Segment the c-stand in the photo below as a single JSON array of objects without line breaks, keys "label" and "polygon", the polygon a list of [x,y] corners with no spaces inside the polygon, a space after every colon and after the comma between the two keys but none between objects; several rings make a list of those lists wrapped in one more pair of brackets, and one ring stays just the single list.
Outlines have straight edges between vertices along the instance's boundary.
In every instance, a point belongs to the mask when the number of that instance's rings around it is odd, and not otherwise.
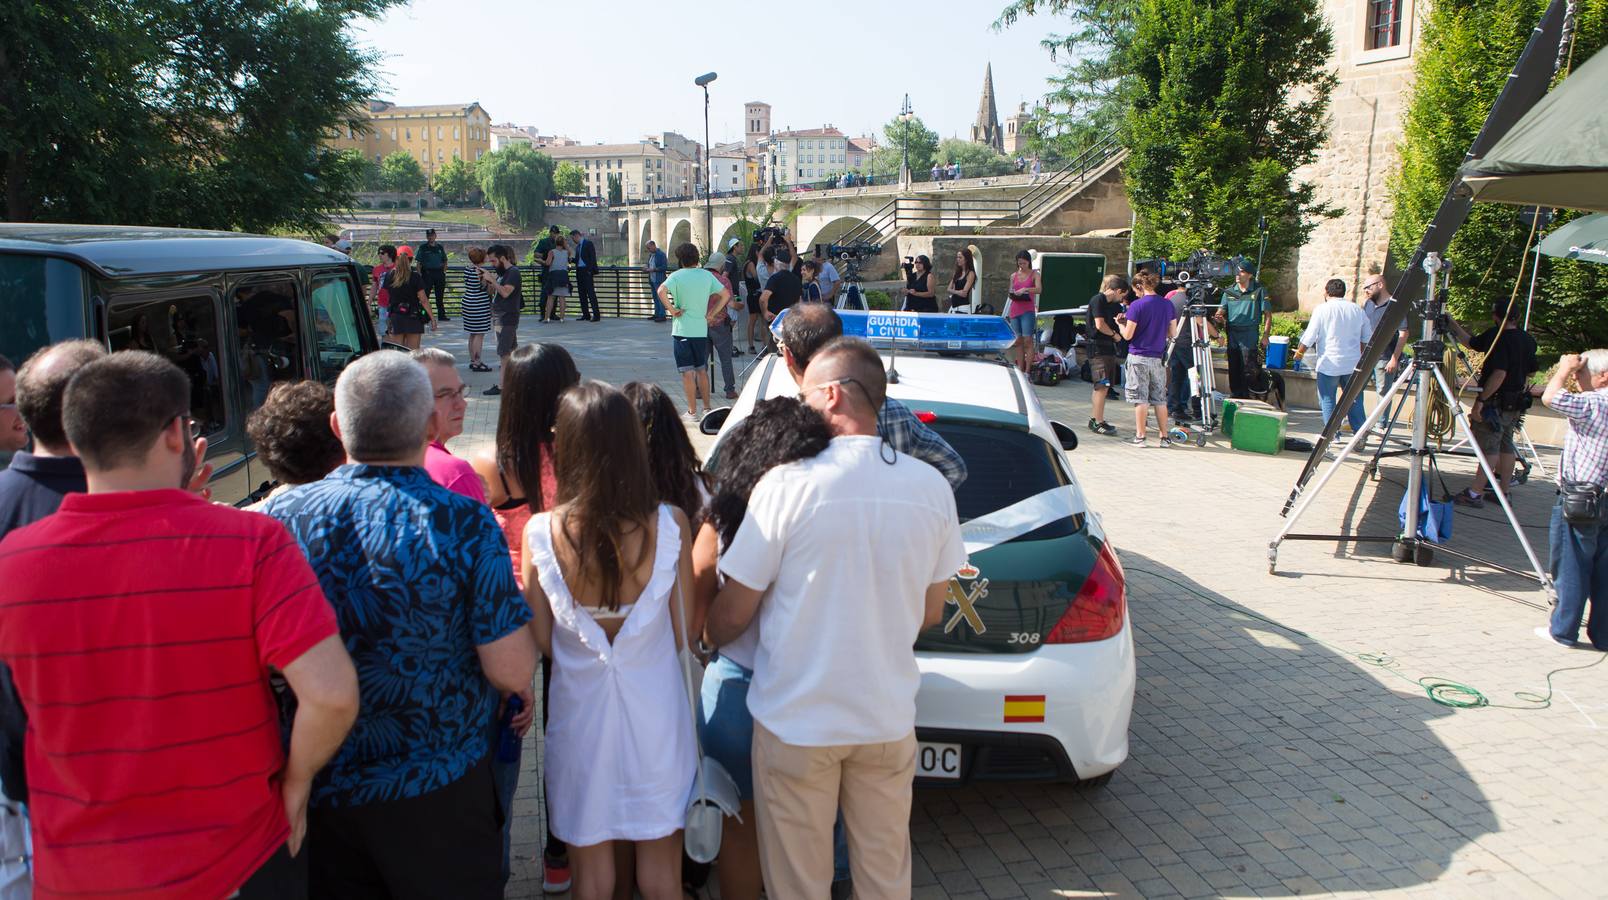
[{"label": "c-stand", "polygon": [[[1312,486],[1304,491],[1268,550],[1269,574],[1275,573],[1279,548],[1284,540],[1393,543],[1392,555],[1399,563],[1411,559],[1419,566],[1428,566],[1434,557],[1430,543],[1419,535],[1425,466],[1436,454],[1428,445],[1428,417],[1432,391],[1437,387],[1450,408],[1457,426],[1469,444],[1534,572],[1523,572],[1491,561],[1442,546],[1444,552],[1512,574],[1537,578],[1551,603],[1556,601],[1552,578],[1540,564],[1507,498],[1508,486],[1499,482],[1489,460],[1474,439],[1468,418],[1441,367],[1450,340],[1447,314],[1436,288],[1436,275],[1444,268],[1439,253],[1430,252],[1424,258],[1423,269],[1428,274],[1421,309],[1423,320],[1421,339],[1414,344],[1412,362],[1383,395],[1365,421]],[[1405,526],[1399,535],[1296,534],[1291,532],[1305,511],[1389,409],[1391,399],[1411,382],[1414,402],[1405,509]],[[1334,415],[1344,415],[1338,407]]]},{"label": "c-stand", "polygon": [[1182,312],[1182,318],[1177,336],[1171,341],[1165,358],[1170,362],[1177,342],[1187,340],[1191,351],[1191,370],[1196,376],[1194,399],[1200,410],[1199,431],[1195,438],[1196,445],[1204,448],[1208,436],[1215,432],[1218,419],[1212,401],[1214,381],[1212,350],[1208,320],[1222,305],[1204,303],[1206,291],[1190,290],[1189,285],[1201,282],[1186,281],[1183,288],[1191,294]]}]

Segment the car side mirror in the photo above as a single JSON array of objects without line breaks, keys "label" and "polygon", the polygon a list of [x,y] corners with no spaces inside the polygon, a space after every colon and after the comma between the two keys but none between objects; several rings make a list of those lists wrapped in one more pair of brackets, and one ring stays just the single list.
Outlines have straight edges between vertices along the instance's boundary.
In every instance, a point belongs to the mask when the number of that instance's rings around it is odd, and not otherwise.
[{"label": "car side mirror", "polygon": [[1072,428],[1060,422],[1052,421],[1051,426],[1063,450],[1072,451],[1078,447],[1078,437]]},{"label": "car side mirror", "polygon": [[724,407],[707,411],[699,421],[699,429],[702,434],[713,436],[717,435],[732,411],[732,407]]}]

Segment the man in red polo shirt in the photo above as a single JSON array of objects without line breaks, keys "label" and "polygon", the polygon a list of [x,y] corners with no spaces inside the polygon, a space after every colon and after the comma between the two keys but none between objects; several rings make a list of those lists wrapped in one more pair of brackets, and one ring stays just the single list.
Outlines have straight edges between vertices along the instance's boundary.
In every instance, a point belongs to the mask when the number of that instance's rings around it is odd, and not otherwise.
[{"label": "man in red polo shirt", "polygon": [[[188,377],[177,366],[155,354],[130,350],[87,364],[72,377],[65,393],[63,422],[69,443],[84,464],[89,493],[67,495],[57,513],[9,534],[0,546],[0,658],[11,667],[28,722],[25,739],[35,853],[35,892],[40,897],[87,895],[134,897],[305,897],[305,855],[298,857],[312,778],[341,744],[358,712],[357,677],[315,576],[284,527],[266,516],[214,505],[184,490],[199,464]],[[286,755],[269,670],[281,672],[298,700]]]}]

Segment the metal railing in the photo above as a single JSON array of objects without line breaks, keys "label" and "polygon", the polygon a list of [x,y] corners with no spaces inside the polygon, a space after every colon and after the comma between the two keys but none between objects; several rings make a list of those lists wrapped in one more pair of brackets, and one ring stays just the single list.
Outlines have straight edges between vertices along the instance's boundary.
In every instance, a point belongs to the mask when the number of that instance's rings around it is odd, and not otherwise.
[{"label": "metal railing", "polygon": [[[628,266],[599,266],[595,271],[594,280],[600,315],[615,318],[650,318],[653,311],[648,272],[644,268]],[[539,313],[542,284],[546,271],[542,266],[520,266],[524,313]],[[461,317],[464,278],[462,262],[448,265],[443,302],[448,317]],[[572,266],[570,272],[571,295],[565,300],[566,316],[577,317],[580,310],[579,281]],[[435,294],[433,290],[427,290],[428,300],[434,311]]]}]

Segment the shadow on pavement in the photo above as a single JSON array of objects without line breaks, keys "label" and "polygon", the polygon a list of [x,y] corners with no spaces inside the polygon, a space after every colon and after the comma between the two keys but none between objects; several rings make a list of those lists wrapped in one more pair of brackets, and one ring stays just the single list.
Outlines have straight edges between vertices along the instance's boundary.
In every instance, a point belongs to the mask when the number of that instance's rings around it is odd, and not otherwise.
[{"label": "shadow on pavement", "polygon": [[1284,895],[1405,888],[1432,882],[1448,868],[1454,853],[1498,828],[1490,804],[1456,758],[1427,725],[1453,713],[1421,697],[1393,693],[1354,659],[1273,625],[1152,558],[1124,551],[1139,673],[1129,759],[1106,788],[997,784],[918,791],[911,828],[916,852],[916,896],[1009,896],[1010,881],[1027,896],[1081,896],[1083,891],[1130,897]]}]

